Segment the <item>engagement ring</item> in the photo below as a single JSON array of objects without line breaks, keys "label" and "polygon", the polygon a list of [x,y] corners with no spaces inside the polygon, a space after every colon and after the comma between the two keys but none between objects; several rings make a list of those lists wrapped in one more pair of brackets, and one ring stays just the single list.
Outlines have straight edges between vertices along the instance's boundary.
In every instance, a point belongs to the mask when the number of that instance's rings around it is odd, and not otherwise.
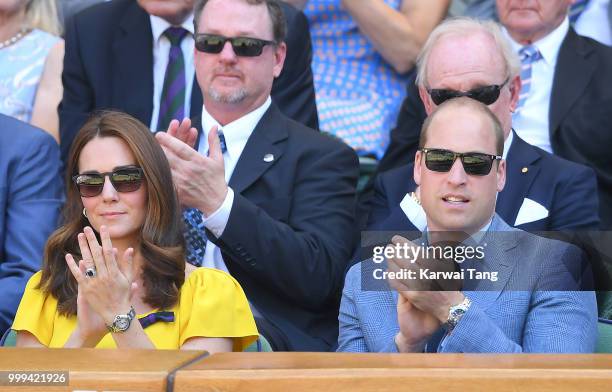
[{"label": "engagement ring", "polygon": [[85,275],[90,278],[92,278],[96,276],[96,269],[94,268],[87,268],[85,272]]}]

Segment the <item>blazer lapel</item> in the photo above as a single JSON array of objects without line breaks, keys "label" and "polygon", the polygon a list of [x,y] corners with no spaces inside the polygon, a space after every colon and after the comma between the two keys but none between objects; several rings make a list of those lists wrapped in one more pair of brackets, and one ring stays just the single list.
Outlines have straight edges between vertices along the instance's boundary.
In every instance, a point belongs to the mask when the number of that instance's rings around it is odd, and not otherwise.
[{"label": "blazer lapel", "polygon": [[535,163],[541,158],[533,149],[533,148],[514,133],[512,144],[509,150],[507,158],[506,175],[506,183],[503,191],[498,196],[496,206],[496,213],[512,226],[515,222],[520,208],[530,188],[540,169]]},{"label": "blazer lapel", "polygon": [[127,112],[136,117],[146,125],[150,124],[153,107],[153,66],[152,33],[148,14],[134,1],[123,17],[113,39],[113,78],[112,82],[113,94],[112,101],[114,106],[123,108]]},{"label": "blazer lapel", "polygon": [[290,126],[273,102],[257,125],[249,138],[245,147],[238,161],[229,183],[234,191],[240,193],[243,191],[264,174],[269,168],[276,164],[283,154],[284,150],[284,146],[278,143],[288,138],[287,128]]},{"label": "blazer lapel", "polygon": [[596,58],[590,55],[591,49],[582,44],[582,38],[578,36],[571,27],[561,46],[557,60],[550,102],[549,119],[551,139],[565,117],[570,111],[570,109],[583,92],[592,78],[597,64]]},{"label": "blazer lapel", "polygon": [[489,244],[485,249],[484,269],[482,270],[497,272],[497,281],[495,282],[484,280],[479,281],[475,286],[470,288],[467,295],[483,309],[490,307],[503,291],[507,284],[514,268],[517,264],[515,260],[517,256],[514,253],[518,246],[518,231],[514,230],[509,226],[495,213],[491,225],[483,242]]},{"label": "blazer lapel", "polygon": [[201,90],[196,78],[194,74],[194,76],[190,104],[190,118],[193,118],[197,116],[201,116],[202,112],[203,104],[203,100]]}]

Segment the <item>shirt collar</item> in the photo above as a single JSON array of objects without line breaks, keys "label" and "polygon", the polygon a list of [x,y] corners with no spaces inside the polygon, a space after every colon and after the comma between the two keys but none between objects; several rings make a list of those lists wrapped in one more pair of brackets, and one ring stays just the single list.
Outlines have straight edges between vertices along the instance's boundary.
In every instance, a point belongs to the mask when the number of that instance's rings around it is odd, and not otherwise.
[{"label": "shirt collar", "polygon": [[[158,42],[160,38],[167,29],[172,26],[169,22],[162,18],[154,15],[149,15],[152,31],[154,42]],[[193,17],[193,13],[191,13],[183,22],[180,26],[185,29],[193,35],[194,34]]]},{"label": "shirt collar", "polygon": [[[557,56],[563,41],[565,38],[569,30],[569,20],[567,16],[562,23],[557,28],[547,35],[534,43],[533,44],[539,51],[542,57],[547,64],[552,65],[556,64]],[[514,50],[517,54],[523,46],[514,40],[512,38],[506,29],[504,27],[504,32],[509,39]]]},{"label": "shirt collar", "polygon": [[507,160],[507,158],[508,152],[511,146],[514,136],[513,137],[514,132],[512,129],[511,130],[508,136],[504,142],[503,152],[502,157],[502,159]]},{"label": "shirt collar", "polygon": [[[493,215],[488,222],[478,231],[472,234],[462,242],[465,244],[473,241],[473,243],[478,244],[481,242],[484,236],[488,231],[492,223]],[[429,242],[429,231],[427,226],[424,231],[424,236],[427,242],[428,244]]]},{"label": "shirt collar", "polygon": [[208,152],[208,135],[211,128],[216,125],[223,133],[227,146],[229,156],[233,158],[238,158],[248,139],[261,119],[272,103],[270,95],[261,106],[232,122],[222,126],[212,116],[203,105],[202,116],[202,124],[204,135],[201,146],[205,146],[203,153]]}]

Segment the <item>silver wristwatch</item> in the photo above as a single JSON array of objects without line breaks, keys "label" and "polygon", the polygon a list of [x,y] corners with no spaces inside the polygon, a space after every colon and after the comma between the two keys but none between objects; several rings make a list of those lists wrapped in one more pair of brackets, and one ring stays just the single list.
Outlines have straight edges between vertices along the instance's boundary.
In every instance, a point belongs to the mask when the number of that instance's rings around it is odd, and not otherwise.
[{"label": "silver wristwatch", "polygon": [[450,333],[455,327],[461,318],[468,310],[471,304],[470,298],[465,297],[463,301],[460,304],[449,307],[449,313],[448,318],[445,324],[448,333]]},{"label": "silver wristwatch", "polygon": [[124,332],[128,330],[131,324],[131,321],[135,318],[136,314],[135,310],[132,306],[127,314],[120,314],[115,316],[113,323],[107,326],[108,330],[113,333]]}]

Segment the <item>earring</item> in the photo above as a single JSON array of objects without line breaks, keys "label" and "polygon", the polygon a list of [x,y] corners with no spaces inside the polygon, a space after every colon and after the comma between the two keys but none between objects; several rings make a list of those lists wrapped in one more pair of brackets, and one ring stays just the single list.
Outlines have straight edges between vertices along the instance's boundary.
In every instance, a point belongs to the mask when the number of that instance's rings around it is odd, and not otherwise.
[{"label": "earring", "polygon": [[83,208],[83,210],[82,214],[83,214],[85,218],[88,218],[86,208]]}]

